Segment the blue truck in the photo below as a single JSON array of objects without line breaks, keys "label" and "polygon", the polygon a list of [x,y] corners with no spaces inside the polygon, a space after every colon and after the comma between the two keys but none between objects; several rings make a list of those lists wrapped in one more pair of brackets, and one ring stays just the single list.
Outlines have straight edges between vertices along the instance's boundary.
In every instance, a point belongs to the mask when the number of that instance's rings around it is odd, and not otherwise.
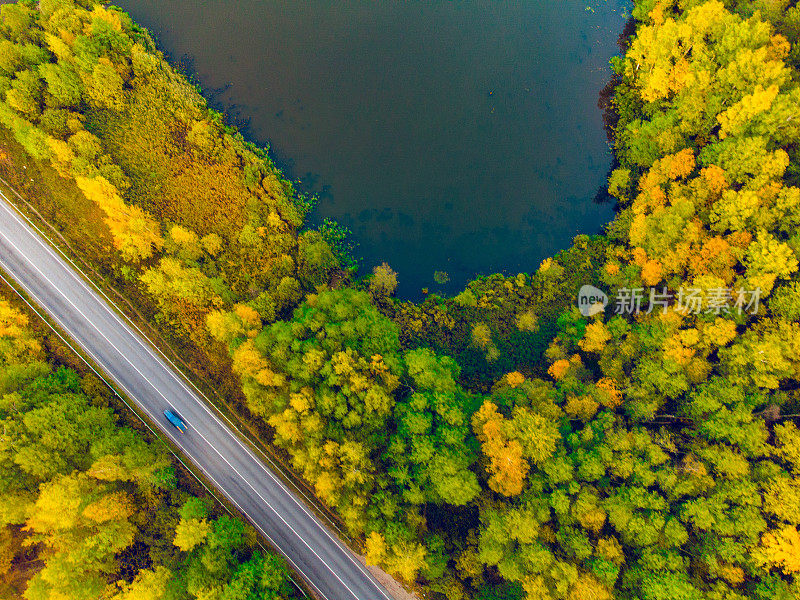
[{"label": "blue truck", "polygon": [[186,433],[186,425],[183,419],[176,412],[171,409],[167,409],[163,412],[168,421],[182,433]]}]

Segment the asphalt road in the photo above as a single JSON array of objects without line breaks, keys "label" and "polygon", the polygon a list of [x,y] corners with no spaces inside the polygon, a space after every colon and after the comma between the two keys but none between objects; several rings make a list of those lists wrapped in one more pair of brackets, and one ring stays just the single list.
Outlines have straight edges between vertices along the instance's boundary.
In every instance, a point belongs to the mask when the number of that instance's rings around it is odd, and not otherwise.
[{"label": "asphalt road", "polygon": [[[388,594],[343,543],[318,520],[206,405],[192,390],[190,386],[146,340],[115,313],[104,299],[11,207],[6,198],[0,192],[0,268],[13,278],[93,360],[98,367],[122,389],[206,476],[288,560],[294,568],[323,599],[330,600],[392,600]],[[168,407],[175,409],[188,424],[188,431],[181,435],[165,418],[163,412]]]}]

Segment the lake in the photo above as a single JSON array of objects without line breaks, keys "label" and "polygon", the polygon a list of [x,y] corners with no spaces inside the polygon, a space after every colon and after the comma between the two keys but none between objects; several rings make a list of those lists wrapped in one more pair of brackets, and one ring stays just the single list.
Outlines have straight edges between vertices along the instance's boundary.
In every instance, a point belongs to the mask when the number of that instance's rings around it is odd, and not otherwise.
[{"label": "lake", "polygon": [[[596,233],[613,216],[612,206],[592,201],[610,169],[611,155],[597,102],[599,94],[612,75],[607,61],[619,51],[615,43],[626,22],[628,3],[622,0],[532,0],[525,2],[299,1],[123,0],[117,3],[152,32],[173,63],[182,63],[202,87],[212,106],[227,113],[250,141],[269,145],[272,157],[299,189],[320,196],[310,224],[331,216],[352,230],[364,273],[385,260],[399,273],[399,295],[418,299],[424,286],[435,293],[454,293],[479,273],[534,271],[542,259],[568,246],[577,233]],[[434,282],[434,271],[447,272],[448,283]]]}]

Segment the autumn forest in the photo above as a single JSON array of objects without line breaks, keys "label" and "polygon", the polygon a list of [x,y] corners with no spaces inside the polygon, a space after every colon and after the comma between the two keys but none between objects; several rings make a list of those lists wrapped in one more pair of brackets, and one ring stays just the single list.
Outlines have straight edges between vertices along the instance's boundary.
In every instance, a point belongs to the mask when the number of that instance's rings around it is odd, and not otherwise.
[{"label": "autumn forest", "polygon": [[[606,120],[615,145],[607,192],[616,200],[615,218],[600,235],[578,235],[572,245],[523,274],[481,276],[452,298],[431,294],[419,303],[394,297],[398,274],[386,263],[364,275],[343,228],[330,220],[315,228],[304,225],[314,200],[298,192],[262,149],[249,142],[205,101],[198,88],[165,60],[151,36],[120,9],[91,0],[24,0],[0,6],[0,173],[106,286],[117,289],[155,333],[186,360],[186,368],[225,396],[227,405],[307,486],[345,530],[356,550],[408,587],[434,600],[787,600],[800,597],[800,232],[800,6],[793,0],[636,0],[614,69]],[[281,599],[302,597],[283,558],[261,545],[251,526],[216,503],[156,438],[4,286],[0,301],[0,596],[33,600]],[[575,302],[584,283],[604,289],[613,302],[588,316]],[[657,304],[649,289],[676,296],[691,287],[702,309],[692,310],[674,300]],[[639,311],[615,311],[613,300],[634,289],[645,290]],[[736,304],[737,292],[759,290],[758,306]]]}]

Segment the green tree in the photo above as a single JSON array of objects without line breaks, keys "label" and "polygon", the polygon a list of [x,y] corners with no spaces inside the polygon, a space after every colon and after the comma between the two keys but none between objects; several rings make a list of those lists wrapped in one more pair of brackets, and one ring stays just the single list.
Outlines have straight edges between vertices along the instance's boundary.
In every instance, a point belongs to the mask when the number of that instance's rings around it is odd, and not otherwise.
[{"label": "green tree", "polygon": [[478,495],[480,488],[476,475],[469,468],[477,459],[466,443],[469,433],[468,421],[463,409],[470,399],[456,386],[455,379],[458,375],[458,367],[451,359],[434,355],[429,349],[409,351],[405,357],[414,393],[405,400],[395,406],[394,419],[397,424],[397,434],[390,440],[387,455],[389,469],[406,500],[418,504],[424,502],[446,503],[458,506],[469,503]]},{"label": "green tree", "polygon": [[50,106],[58,108],[69,108],[79,106],[83,94],[82,83],[78,75],[70,65],[63,63],[48,63],[40,66],[39,73],[46,84],[46,103]]},{"label": "green tree", "polygon": [[42,100],[44,87],[41,80],[37,74],[30,70],[24,70],[17,73],[15,77],[11,82],[11,88],[6,94],[6,102],[14,109],[23,115],[25,118],[33,120],[39,117],[42,111]]}]

